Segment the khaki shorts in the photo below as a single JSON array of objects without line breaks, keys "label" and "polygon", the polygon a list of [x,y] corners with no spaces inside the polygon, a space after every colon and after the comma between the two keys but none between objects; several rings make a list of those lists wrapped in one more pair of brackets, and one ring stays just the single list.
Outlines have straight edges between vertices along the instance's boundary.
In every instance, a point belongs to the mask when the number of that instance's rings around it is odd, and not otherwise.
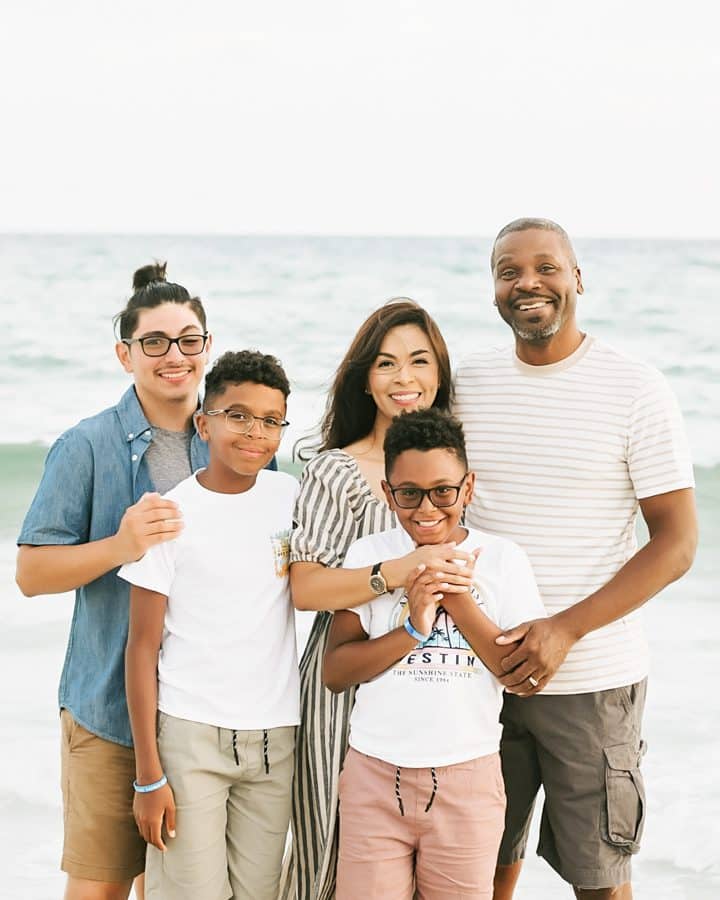
[{"label": "khaki shorts", "polygon": [[123,882],[132,879],[144,870],[146,845],[140,836],[132,812],[134,790],[132,784],[135,774],[135,761],[133,749],[103,739],[93,734],[77,723],[67,709],[61,710],[61,777],[64,813],[64,842],[61,869],[73,877],[104,882]]},{"label": "khaki shorts", "polygon": [[501,716],[503,727],[501,754],[507,797],[505,830],[498,861],[502,865],[510,865],[524,857],[535,798],[542,784],[545,794],[537,852],[568,882],[578,888],[597,889],[617,886],[631,880],[631,855],[639,850],[645,815],[645,793],[639,766],[646,747],[640,736],[646,686],[646,679],[634,685],[592,693],[568,695],[536,695],[525,699],[506,693]]},{"label": "khaki shorts", "polygon": [[159,713],[158,748],[163,768],[173,792],[176,806],[176,838],[165,838],[167,849],[164,853],[150,845],[148,849],[145,888],[147,900],[242,900],[276,900],[283,854],[289,829],[292,776],[294,764],[295,726],[253,731],[235,731],[181,719]]}]

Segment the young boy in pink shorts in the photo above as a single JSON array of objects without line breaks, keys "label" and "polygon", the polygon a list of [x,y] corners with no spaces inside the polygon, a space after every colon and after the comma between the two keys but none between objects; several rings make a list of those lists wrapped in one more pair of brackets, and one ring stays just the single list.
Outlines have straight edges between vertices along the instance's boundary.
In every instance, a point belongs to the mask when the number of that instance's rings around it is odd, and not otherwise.
[{"label": "young boy in pink shorts", "polygon": [[402,555],[421,545],[456,541],[458,548],[477,556],[474,585],[466,593],[443,595],[443,574],[418,568],[404,588],[384,593],[360,607],[335,613],[324,664],[324,681],[333,692],[360,685],[351,718],[350,745],[340,780],[340,840],[337,885],[337,900],[411,900],[447,900],[452,897],[490,898],[497,853],[503,829],[505,794],[498,753],[502,688],[494,675],[506,650],[493,644],[501,630],[544,612],[527,556],[514,542],[464,527],[462,515],[473,494],[474,474],[468,471],[462,425],[436,408],[401,415],[392,422],[385,439],[385,494],[400,527],[363,538],[351,546],[344,562],[347,568],[362,567]]}]

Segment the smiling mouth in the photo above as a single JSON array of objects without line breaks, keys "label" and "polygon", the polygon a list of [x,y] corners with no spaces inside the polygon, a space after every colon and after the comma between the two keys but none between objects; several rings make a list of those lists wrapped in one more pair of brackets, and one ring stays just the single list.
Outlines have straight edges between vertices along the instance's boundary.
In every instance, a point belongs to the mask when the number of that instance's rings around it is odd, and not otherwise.
[{"label": "smiling mouth", "polygon": [[404,393],[399,393],[391,394],[390,396],[393,401],[401,404],[414,402],[420,398],[421,394],[420,392],[408,392]]},{"label": "smiling mouth", "polygon": [[432,528],[440,524],[445,521],[445,517],[432,520],[413,520],[416,527],[423,529],[427,529]]},{"label": "smiling mouth", "polygon": [[179,370],[166,371],[158,373],[160,377],[166,380],[171,381],[178,381],[190,374],[191,370],[189,369],[183,369]]},{"label": "smiling mouth", "polygon": [[547,299],[538,299],[536,300],[520,301],[513,304],[513,308],[517,311],[532,311],[541,309],[548,305],[552,305],[554,301]]},{"label": "smiling mouth", "polygon": [[241,453],[251,457],[259,457],[264,455],[264,450],[246,446],[235,446],[234,449]]}]

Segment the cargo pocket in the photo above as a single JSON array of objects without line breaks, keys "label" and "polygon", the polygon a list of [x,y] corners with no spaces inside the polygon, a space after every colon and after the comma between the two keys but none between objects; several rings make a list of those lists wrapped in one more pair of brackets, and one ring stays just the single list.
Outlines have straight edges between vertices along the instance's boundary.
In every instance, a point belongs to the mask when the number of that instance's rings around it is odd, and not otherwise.
[{"label": "cargo pocket", "polygon": [[645,744],[642,740],[639,746],[632,744],[623,744],[604,748],[606,763],[606,793],[607,833],[603,836],[607,842],[627,854],[638,853],[645,819],[645,794],[643,780],[639,767],[641,759],[645,752]]}]

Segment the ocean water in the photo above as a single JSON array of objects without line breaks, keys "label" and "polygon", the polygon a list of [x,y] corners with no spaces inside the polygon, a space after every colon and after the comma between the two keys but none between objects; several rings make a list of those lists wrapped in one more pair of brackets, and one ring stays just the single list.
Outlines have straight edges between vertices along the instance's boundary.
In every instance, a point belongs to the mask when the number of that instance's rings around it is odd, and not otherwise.
[{"label": "ocean water", "polygon": [[[0,762],[0,857],[4,870],[0,897],[48,900],[61,894],[62,877],[57,872],[61,838],[56,691],[72,606],[69,595],[25,599],[13,584],[14,540],[38,479],[48,443],[67,426],[115,402],[128,383],[114,356],[111,318],[125,303],[133,270],[154,258],[169,260],[169,275],[205,299],[216,357],[222,350],[255,347],[280,356],[293,383],[288,415],[292,423],[280,455],[288,462],[293,441],[314,428],[322,410],[328,383],[357,326],[372,309],[391,296],[409,295],[427,307],[439,322],[456,362],[476,347],[507,342],[510,334],[495,312],[487,264],[490,240],[462,238],[166,237],[140,236],[0,236],[0,289],[7,349],[0,357],[0,392],[5,426],[0,436],[0,623]],[[586,291],[578,303],[584,329],[663,370],[679,397],[694,453],[702,542],[693,571],[646,606],[646,621],[654,659],[645,727],[649,750],[644,766],[650,809],[643,847],[635,865],[635,898],[661,900],[720,897],[720,772],[715,761],[720,750],[718,558],[720,543],[720,369],[713,307],[720,288],[720,242],[577,240]],[[570,895],[546,865],[529,855],[517,900],[541,900]],[[301,641],[310,626],[307,614],[299,621]]]}]

